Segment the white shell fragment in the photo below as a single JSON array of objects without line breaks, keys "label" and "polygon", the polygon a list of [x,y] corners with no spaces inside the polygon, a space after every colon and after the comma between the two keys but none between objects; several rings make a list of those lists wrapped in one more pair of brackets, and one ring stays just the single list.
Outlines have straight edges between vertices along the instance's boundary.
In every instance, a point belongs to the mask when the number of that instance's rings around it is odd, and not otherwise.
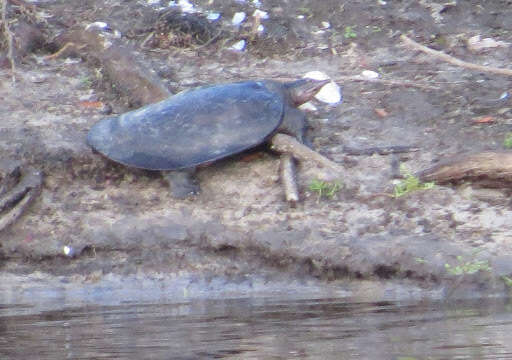
[{"label": "white shell fragment", "polygon": [[[333,81],[332,81],[322,87],[322,88],[315,96],[316,99],[322,102],[330,104],[335,104],[339,103],[342,99],[341,91],[339,86]],[[318,71],[312,71],[305,74],[303,78],[308,78],[318,80],[322,80],[331,79],[328,75],[322,72]]]},{"label": "white shell fragment", "polygon": [[220,13],[212,12],[207,14],[207,19],[211,21],[215,21],[219,19],[221,17]]},{"label": "white shell fragment", "polygon": [[261,11],[263,10],[256,9],[253,14],[253,17],[259,17],[261,19],[268,19],[269,17],[268,13],[265,11]]},{"label": "white shell fragment", "polygon": [[63,246],[63,252],[65,256],[72,257],[75,255],[75,251],[72,247],[65,245],[67,246]]},{"label": "white shell fragment", "polygon": [[108,24],[104,22],[98,22],[91,23],[86,26],[84,30],[88,31],[92,29],[96,29],[104,31],[105,30],[109,30],[110,28]]},{"label": "white shell fragment", "polygon": [[323,80],[330,79],[330,77],[326,74],[320,71],[310,71],[303,76],[303,78],[307,78],[317,80]]},{"label": "white shell fragment", "polygon": [[510,44],[502,41],[497,41],[491,38],[487,38],[481,39],[480,35],[477,35],[472,37],[467,40],[468,49],[473,52],[478,52],[492,48],[501,47],[506,47],[510,46]]},{"label": "white shell fragment", "polygon": [[236,12],[233,16],[232,21],[232,25],[237,26],[241,24],[246,18],[246,13],[244,12]]},{"label": "white shell fragment", "polygon": [[187,13],[191,13],[195,12],[194,5],[192,4],[187,0],[177,0],[179,1],[173,0],[175,1],[170,1],[169,4],[170,7],[180,7],[183,12]]},{"label": "white shell fragment", "polygon": [[380,75],[377,72],[369,70],[365,70],[361,72],[361,74],[362,76],[368,79],[375,79],[379,78]]},{"label": "white shell fragment", "polygon": [[239,51],[243,51],[245,48],[246,43],[245,40],[241,40],[237,42],[230,47],[231,50]]},{"label": "white shell fragment", "polygon": [[331,27],[330,23],[326,21],[322,21],[321,24],[323,29],[329,29]]}]

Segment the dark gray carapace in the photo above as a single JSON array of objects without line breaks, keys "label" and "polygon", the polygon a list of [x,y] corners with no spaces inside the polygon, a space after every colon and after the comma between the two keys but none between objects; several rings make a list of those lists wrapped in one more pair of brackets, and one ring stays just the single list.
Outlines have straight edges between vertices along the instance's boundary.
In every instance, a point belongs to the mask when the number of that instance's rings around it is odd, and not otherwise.
[{"label": "dark gray carapace", "polygon": [[281,127],[287,109],[293,108],[310,99],[325,83],[305,80],[289,83],[265,80],[261,81],[250,81],[205,87],[181,93],[164,100],[118,116],[103,119],[92,127],[87,137],[87,143],[93,148],[112,160],[133,167],[154,170],[174,170],[188,168],[223,158],[243,151],[263,143]]}]

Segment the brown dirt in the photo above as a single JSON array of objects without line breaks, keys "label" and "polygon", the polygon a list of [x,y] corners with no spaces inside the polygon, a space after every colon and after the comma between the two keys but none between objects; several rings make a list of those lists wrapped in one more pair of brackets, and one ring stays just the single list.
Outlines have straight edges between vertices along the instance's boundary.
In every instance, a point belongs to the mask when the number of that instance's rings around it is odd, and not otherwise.
[{"label": "brown dirt", "polygon": [[[466,1],[444,6],[434,2],[322,1],[262,1],[261,9],[269,13],[270,19],[261,21],[268,31],[262,38],[252,35],[250,19],[239,30],[222,24],[217,39],[199,44],[188,38],[158,43],[160,47],[140,47],[159,19],[157,10],[134,1],[87,0],[71,6],[65,1],[43,1],[34,7],[52,16],[44,25],[49,43],[16,60],[16,84],[12,84],[8,65],[1,70],[0,105],[3,114],[0,141],[1,156],[41,169],[46,176],[40,197],[17,223],[0,233],[3,272],[5,277],[42,271],[48,280],[64,275],[79,284],[90,279],[91,274],[124,276],[159,274],[166,279],[193,275],[201,278],[226,277],[232,279],[264,276],[270,284],[278,278],[307,279],[326,287],[354,284],[353,294],[360,280],[375,280],[377,284],[407,282],[411,288],[451,290],[455,282],[460,289],[490,293],[507,291],[499,276],[512,274],[512,237],[510,188],[482,189],[475,183],[441,186],[396,199],[382,194],[392,192],[391,155],[351,156],[343,153],[343,146],[359,147],[417,145],[421,151],[400,155],[401,162],[414,172],[454,154],[502,149],[505,132],[511,131],[512,107],[509,100],[498,100],[502,93],[511,89],[511,78],[471,71],[440,62],[401,46],[398,35],[405,32],[419,42],[470,62],[507,68],[512,47],[493,48],[481,53],[470,53],[464,42],[474,34],[512,43],[512,8],[503,1]],[[294,209],[286,204],[278,176],[279,158],[267,153],[251,162],[229,159],[199,171],[202,194],[190,200],[173,200],[159,174],[125,168],[92,153],[85,143],[86,131],[105,115],[87,103],[99,100],[112,105],[115,114],[128,110],[126,96],[119,97],[94,63],[69,55],[47,60],[53,35],[72,27],[81,27],[100,20],[123,33],[123,40],[138,49],[135,55],[162,78],[173,92],[199,85],[259,78],[298,78],[310,70],[321,70],[336,80],[368,69],[380,72],[382,79],[417,83],[420,87],[353,81],[343,82],[344,103],[334,107],[316,103],[319,110],[311,114],[309,135],[318,151],[345,167],[344,188],[332,199],[320,199],[308,189],[314,164],[300,164],[298,171],[302,202]],[[196,5],[219,12],[228,23],[236,11],[254,12],[254,4],[228,0],[211,2],[195,1]],[[446,271],[445,264],[461,265],[460,255],[468,262],[487,260],[493,271],[455,276]],[[249,41],[246,51],[236,52],[226,49],[241,38]],[[493,123],[474,124],[475,118],[492,115]],[[64,257],[63,246],[72,247],[75,257]],[[247,283],[239,283],[238,292],[247,291]],[[330,27],[322,30],[322,21],[330,22]],[[13,7],[10,16],[21,16]]]}]

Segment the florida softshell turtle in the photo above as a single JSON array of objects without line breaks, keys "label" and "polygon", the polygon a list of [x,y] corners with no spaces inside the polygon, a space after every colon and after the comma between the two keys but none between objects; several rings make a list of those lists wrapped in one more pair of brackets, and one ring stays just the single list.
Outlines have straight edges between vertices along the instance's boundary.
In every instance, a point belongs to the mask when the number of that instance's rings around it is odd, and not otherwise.
[{"label": "florida softshell turtle", "polygon": [[302,142],[306,123],[306,116],[296,107],[308,101],[328,82],[309,79],[283,83],[271,80],[249,81],[202,87],[180,93],[160,102],[153,104],[116,116],[103,119],[92,127],[87,137],[87,143],[94,149],[113,161],[129,166],[138,168],[163,171],[175,197],[182,198],[198,192],[199,186],[192,176],[192,169],[199,165],[212,162],[244,151],[264,143],[277,132],[292,135]]}]

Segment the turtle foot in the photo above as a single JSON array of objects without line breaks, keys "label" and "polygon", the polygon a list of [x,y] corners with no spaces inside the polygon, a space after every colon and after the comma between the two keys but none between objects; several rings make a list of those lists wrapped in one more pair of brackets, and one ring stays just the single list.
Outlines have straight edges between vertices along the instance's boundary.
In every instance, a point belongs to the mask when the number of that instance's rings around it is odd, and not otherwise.
[{"label": "turtle foot", "polygon": [[1,231],[13,224],[24,212],[40,192],[42,181],[42,174],[34,168],[28,167],[22,170],[20,164],[12,161],[5,161],[0,164],[0,174],[1,178],[0,185],[0,231]]},{"label": "turtle foot", "polygon": [[200,191],[200,187],[196,178],[194,177],[195,169],[187,169],[183,170],[165,172],[163,175],[170,187],[171,192],[173,197],[177,199],[185,199],[194,195],[198,194]]}]

